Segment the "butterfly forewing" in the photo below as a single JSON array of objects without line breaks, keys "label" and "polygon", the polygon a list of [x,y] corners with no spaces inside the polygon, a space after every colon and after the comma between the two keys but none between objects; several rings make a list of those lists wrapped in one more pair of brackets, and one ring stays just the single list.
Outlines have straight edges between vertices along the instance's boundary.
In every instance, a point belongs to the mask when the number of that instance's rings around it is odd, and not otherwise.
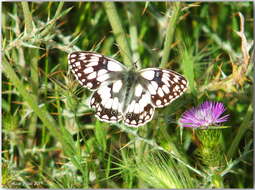
[{"label": "butterfly forewing", "polygon": [[142,77],[142,78],[146,80],[145,85],[143,85],[149,92],[151,96],[151,100],[154,106],[157,107],[163,107],[167,105],[182,95],[187,88],[187,80],[181,75],[173,71],[164,69],[152,68],[147,68],[149,69],[144,69],[139,72]]},{"label": "butterfly forewing", "polygon": [[119,62],[112,59],[104,56],[100,54],[89,52],[80,51],[78,52],[74,52],[69,54],[68,57],[68,61],[71,68],[71,70],[76,78],[79,82],[80,84],[92,90],[94,90],[98,88],[103,82],[114,80],[120,75],[123,70],[126,70],[125,66],[120,63]]}]

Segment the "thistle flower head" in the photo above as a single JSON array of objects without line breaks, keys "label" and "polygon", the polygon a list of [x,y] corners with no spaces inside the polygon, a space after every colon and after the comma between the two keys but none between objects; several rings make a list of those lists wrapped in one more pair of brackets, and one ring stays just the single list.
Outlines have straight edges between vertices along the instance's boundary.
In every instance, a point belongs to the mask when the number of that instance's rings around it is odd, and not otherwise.
[{"label": "thistle flower head", "polygon": [[224,122],[228,120],[229,115],[220,116],[222,115],[222,113],[226,110],[223,104],[224,103],[207,101],[195,108],[194,107],[184,112],[184,113],[180,119],[180,123],[182,123],[182,126],[185,127],[190,127],[194,128],[201,127],[205,127],[218,125],[220,123]]}]

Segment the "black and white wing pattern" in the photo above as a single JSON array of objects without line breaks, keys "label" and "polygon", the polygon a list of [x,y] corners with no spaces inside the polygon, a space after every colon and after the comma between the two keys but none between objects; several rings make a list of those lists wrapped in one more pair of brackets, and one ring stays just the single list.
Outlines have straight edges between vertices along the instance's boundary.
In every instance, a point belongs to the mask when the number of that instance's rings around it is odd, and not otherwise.
[{"label": "black and white wing pattern", "polygon": [[122,114],[123,102],[119,101],[121,100],[119,96],[121,93],[122,88],[122,84],[121,80],[117,80],[119,81],[112,82],[105,85],[100,86],[98,90],[94,92],[90,99],[90,106],[96,110],[96,116],[99,120],[107,122],[116,122],[122,120]]},{"label": "black and white wing pattern", "polygon": [[139,71],[129,70],[121,63],[113,59],[109,58],[97,53],[82,51],[70,53],[68,56],[68,62],[74,75],[81,85],[93,91],[94,91],[90,99],[90,107],[95,109],[95,115],[99,120],[107,122],[117,122],[123,120],[124,124],[129,126],[136,127],[144,125],[152,119],[154,114],[155,108],[163,107],[169,104],[174,100],[181,96],[187,88],[188,84],[187,80],[181,75],[173,71],[164,69],[154,68],[143,69]]},{"label": "black and white wing pattern", "polygon": [[121,74],[123,70],[126,70],[126,67],[122,64],[115,60],[96,53],[83,51],[78,51],[80,52],[74,52],[69,54],[68,57],[68,62],[74,75],[81,85],[91,90],[94,90],[98,88],[102,83],[107,81],[111,81],[117,78],[119,74]]},{"label": "black and white wing pattern", "polygon": [[90,99],[90,107],[95,109],[97,118],[103,121],[110,122],[116,122],[122,119],[122,113],[121,109],[123,104],[119,98],[121,88],[123,88],[123,84],[121,80],[123,72],[127,70],[125,66],[115,60],[96,53],[90,52],[83,51],[79,52],[74,52],[68,55],[68,60],[69,64],[74,75],[81,85],[91,90],[95,91],[92,95]]},{"label": "black and white wing pattern", "polygon": [[149,68],[139,71],[139,72],[142,77],[146,80],[145,84],[143,86],[147,89],[150,94],[152,103],[155,107],[160,108],[166,106],[179,97],[186,91],[188,84],[187,80],[181,75],[178,73],[170,70],[155,68]]},{"label": "black and white wing pattern", "polygon": [[142,126],[143,125],[150,121],[153,117],[155,108],[154,107],[152,104],[150,94],[142,85],[138,83],[135,87],[134,90],[134,91],[130,104],[128,105],[126,110],[124,114],[124,123],[129,126],[136,127]]},{"label": "black and white wing pattern", "polygon": [[155,108],[160,108],[165,106],[169,104],[176,99],[182,95],[187,88],[187,80],[181,75],[173,71],[164,69],[154,68],[149,68],[141,70],[136,73],[137,80],[137,84],[134,85],[133,94],[131,100],[126,109],[124,113],[123,119],[125,124],[129,126],[136,127],[141,126],[145,124],[150,121],[153,117]]}]

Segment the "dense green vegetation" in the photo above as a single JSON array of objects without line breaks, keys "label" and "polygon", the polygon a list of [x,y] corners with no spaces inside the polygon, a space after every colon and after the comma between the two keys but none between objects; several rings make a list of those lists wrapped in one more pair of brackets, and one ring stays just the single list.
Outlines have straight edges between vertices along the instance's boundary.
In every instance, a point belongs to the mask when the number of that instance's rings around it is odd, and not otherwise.
[{"label": "dense green vegetation", "polygon": [[[252,56],[253,44],[253,7],[251,2],[184,3],[170,2],[105,3],[81,2],[3,2],[2,7],[2,162],[2,186],[6,188],[214,188],[253,188],[253,147],[252,108],[253,60]],[[109,124],[96,119],[93,112],[88,106],[87,101],[91,94],[89,90],[81,87],[68,68],[67,54],[76,50],[94,51],[116,59],[128,66],[137,61],[141,68],[152,67],[169,68],[183,74],[189,82],[189,87],[186,93],[167,107],[156,110],[153,120],[146,125],[136,129],[125,126],[121,123]],[[222,128],[194,129],[180,127],[178,120],[186,110],[198,105],[207,100],[222,102],[226,108],[225,114],[230,114],[229,118]]]}]

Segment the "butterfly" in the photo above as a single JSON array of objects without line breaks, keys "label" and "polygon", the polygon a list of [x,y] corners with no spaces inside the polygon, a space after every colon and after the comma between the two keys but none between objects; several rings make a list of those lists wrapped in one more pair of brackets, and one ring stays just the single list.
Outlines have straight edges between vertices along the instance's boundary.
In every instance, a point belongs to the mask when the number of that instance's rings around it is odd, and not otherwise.
[{"label": "butterfly", "polygon": [[136,71],[134,68],[129,69],[124,65],[113,59],[97,53],[84,51],[76,51],[78,52],[73,52],[68,55],[68,62],[72,72],[80,84],[93,92],[89,102],[91,108],[95,110],[96,117],[101,121],[113,123],[123,120],[124,124],[128,126],[136,127],[144,125],[152,119],[154,114],[155,108],[161,108],[169,104],[183,94],[187,88],[188,84],[187,80],[180,74],[171,70],[156,68],[148,68]]}]

